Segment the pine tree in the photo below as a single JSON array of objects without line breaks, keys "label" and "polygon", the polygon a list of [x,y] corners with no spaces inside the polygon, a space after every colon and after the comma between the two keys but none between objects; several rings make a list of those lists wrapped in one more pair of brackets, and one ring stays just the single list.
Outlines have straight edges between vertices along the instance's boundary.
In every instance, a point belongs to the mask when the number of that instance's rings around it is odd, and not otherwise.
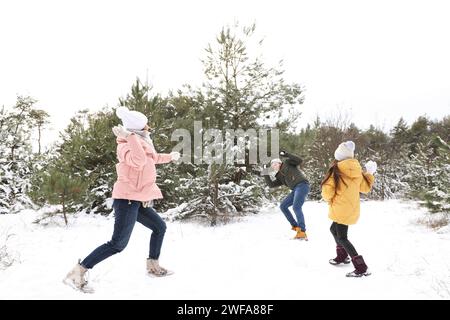
[{"label": "pine tree", "polygon": [[440,139],[444,141],[450,141],[450,116],[448,115],[442,118],[442,120],[433,122],[430,123],[430,132],[432,135],[440,137]]},{"label": "pine tree", "polygon": [[8,181],[10,180],[9,173],[7,157],[8,153],[8,149],[6,143],[9,138],[9,131],[8,122],[9,114],[3,105],[0,111],[0,214],[4,214],[9,212],[9,201],[6,200],[9,199],[10,189],[8,185]]},{"label": "pine tree", "polygon": [[412,156],[419,153],[418,146],[428,143],[430,138],[430,133],[429,129],[430,125],[430,122],[427,117],[421,116],[412,124],[410,129],[408,130],[407,141],[410,151],[408,156]]},{"label": "pine tree", "polygon": [[88,192],[84,196],[74,199],[80,206],[88,212],[104,214],[108,214],[112,211],[106,200],[111,197],[112,187],[116,177],[115,171],[116,155],[116,146],[115,137],[110,129],[119,122],[112,110],[104,109],[98,112],[90,114],[85,110],[80,111],[76,116],[71,119],[71,122],[62,135],[62,143],[57,147],[56,152],[58,155],[54,161],[61,163],[63,168],[65,168],[64,175],[79,177],[85,181]]},{"label": "pine tree", "polygon": [[48,119],[49,119],[50,116],[46,111],[37,109],[33,109],[30,113],[30,119],[34,122],[34,126],[37,128],[38,134],[38,139],[37,137],[38,145],[38,154],[41,154],[41,145],[42,131],[45,127],[46,125],[50,123]]},{"label": "pine tree", "polygon": [[67,214],[76,211],[76,203],[83,198],[86,192],[86,183],[81,177],[67,175],[68,170],[60,167],[58,168],[51,168],[45,172],[42,178],[42,185],[38,192],[38,195],[46,199],[47,204],[62,205],[62,212],[64,219],[66,226],[68,223]]},{"label": "pine tree", "polygon": [[428,149],[427,155],[429,159],[426,175],[427,181],[426,187],[419,193],[419,197],[424,201],[423,204],[429,209],[431,213],[443,212],[449,215],[450,211],[450,146],[437,135],[432,141],[431,145],[433,146]]},{"label": "pine tree", "polygon": [[[233,28],[223,28],[216,39],[216,43],[208,46],[203,60],[205,77],[205,83],[199,90],[186,86],[176,94],[170,93],[164,117],[172,121],[159,120],[163,123],[168,123],[171,129],[176,128],[187,129],[192,136],[196,134],[203,136],[204,132],[194,132],[194,121],[201,121],[204,129],[215,128],[222,130],[222,137],[225,138],[225,129],[258,129],[263,128],[265,117],[269,114],[281,114],[287,105],[295,109],[303,102],[302,90],[299,85],[284,83],[282,68],[267,68],[259,57],[253,57],[248,47],[254,39],[255,26],[242,29],[237,26]],[[265,187],[260,177],[251,173],[251,167],[248,163],[248,154],[246,150],[246,164],[209,163],[200,164],[183,164],[176,167],[172,174],[173,167],[164,168],[161,172],[161,188],[168,187],[166,193],[170,195],[163,200],[163,206],[178,198],[178,203],[188,201],[176,211],[171,211],[174,218],[201,217],[207,218],[212,224],[232,216],[252,211],[264,197]],[[234,147],[225,140],[212,142],[204,138],[201,149],[209,148],[225,151]],[[271,126],[287,128],[287,124],[282,122],[276,115],[271,117]],[[291,112],[289,119],[293,121],[296,112]],[[263,42],[256,42],[256,47],[260,47]],[[168,172],[171,177],[165,177]],[[234,144],[238,143],[235,137]]]},{"label": "pine tree", "polygon": [[283,78],[282,60],[276,67],[266,67],[258,53],[253,56],[249,47],[254,46],[256,51],[262,49],[263,41],[255,39],[256,25],[240,28],[237,23],[234,28],[226,27],[217,36],[215,45],[209,44],[206,50],[207,55],[203,61],[207,81],[204,86],[206,99],[205,110],[214,113],[218,128],[242,129],[257,128],[258,122],[267,116],[271,116],[272,125],[277,122],[277,118],[282,119],[282,113],[286,112],[285,107],[290,105],[296,108],[303,102],[302,87],[297,84],[287,84]]},{"label": "pine tree", "polygon": [[392,140],[392,144],[394,148],[394,149],[403,145],[409,143],[408,132],[409,128],[405,120],[401,117],[398,122],[393,128],[391,131]]},{"label": "pine tree", "polygon": [[33,128],[33,124],[30,119],[30,114],[33,110],[36,100],[28,96],[18,96],[15,105],[9,110],[3,107],[0,112],[0,213],[14,213],[33,205],[27,194],[31,187],[30,182],[33,166],[32,161],[33,157],[30,139]]},{"label": "pine tree", "polygon": [[411,156],[410,172],[407,179],[410,189],[409,196],[414,199],[418,199],[420,203],[429,209],[431,213],[441,212],[450,213],[450,198],[448,190],[450,190],[450,157],[448,144],[437,136],[425,144],[420,143],[416,147],[417,153]]},{"label": "pine tree", "polygon": [[[227,27],[222,29],[217,37],[215,45],[209,44],[206,50],[206,56],[203,61],[206,79],[202,89],[196,92],[194,96],[197,101],[197,114],[207,128],[230,129],[237,130],[260,129],[267,125],[265,119],[270,115],[271,127],[287,128],[287,123],[292,123],[299,114],[296,110],[303,101],[302,90],[299,84],[286,84],[283,78],[282,62],[276,67],[267,67],[259,56],[253,56],[249,47],[254,44],[259,50],[263,41],[255,41],[255,25],[241,28],[236,24],[233,28]],[[212,204],[207,213],[211,218],[211,223],[215,224],[219,214],[223,215],[232,212],[238,212],[240,208],[245,209],[251,202],[242,197],[230,196],[227,189],[232,183],[237,190],[242,177],[254,183],[261,183],[255,178],[250,176],[251,167],[248,163],[240,164],[210,163],[208,167],[208,191],[207,202]],[[234,147],[222,142],[214,142],[218,150],[226,150]],[[291,106],[289,121],[285,122],[282,116],[288,106]],[[261,190],[256,199],[261,197],[263,188],[253,184],[253,190]],[[245,142],[247,155],[249,142]],[[235,136],[233,145],[238,142]]]}]

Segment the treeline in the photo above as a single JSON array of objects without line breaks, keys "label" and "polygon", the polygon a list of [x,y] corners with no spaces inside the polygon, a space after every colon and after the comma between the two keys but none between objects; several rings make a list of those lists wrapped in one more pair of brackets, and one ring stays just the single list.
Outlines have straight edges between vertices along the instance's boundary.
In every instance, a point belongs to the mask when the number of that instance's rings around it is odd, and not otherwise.
[{"label": "treeline", "polygon": [[311,198],[320,199],[320,182],[333,156],[336,146],[341,142],[347,140],[353,140],[356,144],[355,156],[363,163],[369,160],[375,160],[379,165],[376,182],[373,190],[368,196],[373,199],[405,198],[418,200],[433,212],[450,212],[450,149],[448,143],[450,139],[450,115],[440,120],[431,120],[424,116],[419,117],[409,126],[402,117],[390,132],[385,132],[372,126],[366,130],[362,130],[342,117],[337,116],[324,122],[318,118],[312,126],[309,125],[298,134],[286,134],[281,143],[285,148],[304,155],[305,159],[304,169],[312,182]]},{"label": "treeline", "polygon": [[[170,152],[177,143],[170,139],[174,129],[187,129],[194,137],[194,121],[202,121],[203,128],[267,130],[275,127],[280,130],[280,144],[282,148],[301,155],[305,160],[303,166],[312,184],[311,199],[320,199],[320,182],[338,144],[345,140],[354,140],[357,146],[356,155],[361,161],[374,160],[379,164],[378,176],[374,191],[368,196],[377,199],[399,197],[417,199],[429,207],[432,212],[449,212],[449,155],[450,117],[435,121],[420,116],[410,127],[402,118],[390,133],[372,127],[362,130],[343,118],[320,120],[299,131],[295,130],[304,98],[302,85],[284,81],[282,63],[274,67],[267,67],[259,56],[251,56],[247,47],[260,48],[264,42],[254,38],[255,26],[240,28],[223,28],[213,44],[208,45],[203,61],[205,78],[200,89],[187,86],[166,95],[155,94],[149,85],[136,79],[128,95],[118,99],[118,104],[145,113],[149,118],[154,144],[159,152]],[[87,213],[109,214],[111,210],[111,190],[115,180],[116,144],[111,128],[119,122],[112,108],[104,108],[98,112],[80,111],[73,117],[57,143],[43,154],[40,147],[40,133],[49,121],[48,114],[34,107],[36,101],[29,97],[18,97],[16,105],[9,109],[1,108],[0,116],[0,213],[14,213],[26,207],[59,204],[66,219],[66,213],[83,211]],[[263,202],[276,196],[277,192],[269,191],[258,173],[260,169],[259,165],[239,164],[170,164],[159,167],[158,183],[166,199],[155,204],[158,210],[164,211],[170,208],[169,216],[175,219],[198,217],[215,224],[219,221],[250,212],[257,212]],[[32,135],[39,147],[32,150]],[[201,149],[212,142],[206,140],[202,142]]]}]

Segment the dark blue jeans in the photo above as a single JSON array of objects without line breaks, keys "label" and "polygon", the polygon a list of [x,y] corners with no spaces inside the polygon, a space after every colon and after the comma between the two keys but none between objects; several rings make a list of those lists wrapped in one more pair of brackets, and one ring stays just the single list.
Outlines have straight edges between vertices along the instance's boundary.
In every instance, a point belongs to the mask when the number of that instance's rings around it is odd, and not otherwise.
[{"label": "dark blue jeans", "polygon": [[124,250],[127,245],[136,221],[137,221],[153,231],[150,240],[149,258],[158,260],[166,229],[166,224],[153,208],[149,207],[145,208],[142,206],[142,202],[138,201],[119,199],[114,199],[113,206],[115,217],[114,230],[111,240],[97,248],[81,262],[82,266],[89,269],[94,267],[98,263],[115,254]]},{"label": "dark blue jeans", "polygon": [[[301,231],[306,231],[305,221],[302,209],[302,207],[310,190],[309,182],[302,182],[297,185],[285,199],[281,202],[280,207],[281,211],[282,211],[292,227],[300,227]],[[292,206],[297,219],[296,221],[288,207]]]}]

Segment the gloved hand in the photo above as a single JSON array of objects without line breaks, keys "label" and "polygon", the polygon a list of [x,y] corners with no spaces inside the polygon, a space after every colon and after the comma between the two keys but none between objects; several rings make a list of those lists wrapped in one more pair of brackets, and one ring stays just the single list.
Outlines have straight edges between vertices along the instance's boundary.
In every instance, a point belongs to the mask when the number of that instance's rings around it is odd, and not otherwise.
[{"label": "gloved hand", "polygon": [[128,131],[120,125],[116,126],[115,125],[112,129],[113,132],[117,137],[126,139],[130,134],[130,132]]},{"label": "gloved hand", "polygon": [[261,175],[262,176],[268,175],[268,170],[267,165],[263,165],[262,168],[255,168],[255,171],[254,172]]},{"label": "gloved hand", "polygon": [[277,171],[273,170],[271,167],[267,167],[269,168],[265,169],[271,180],[274,181],[276,178]]},{"label": "gloved hand", "polygon": [[170,154],[173,161],[176,161],[180,159],[180,153],[178,152],[171,152]]},{"label": "gloved hand", "polygon": [[370,161],[366,163],[365,166],[367,172],[373,175],[376,171],[377,170],[377,166],[376,162],[372,161]]},{"label": "gloved hand", "polygon": [[143,200],[142,205],[144,208],[153,207],[153,200],[149,200],[151,201],[144,201]]}]

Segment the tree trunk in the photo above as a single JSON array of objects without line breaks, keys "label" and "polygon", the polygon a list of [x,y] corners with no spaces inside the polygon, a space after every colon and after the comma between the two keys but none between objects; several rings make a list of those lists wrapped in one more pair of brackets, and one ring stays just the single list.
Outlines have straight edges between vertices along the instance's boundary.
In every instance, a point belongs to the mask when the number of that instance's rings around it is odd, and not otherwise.
[{"label": "tree trunk", "polygon": [[63,193],[62,198],[63,214],[65,222],[66,227],[68,223],[68,222],[66,214],[65,201],[65,193],[64,195]]},{"label": "tree trunk", "polygon": [[218,182],[218,178],[216,174],[213,187],[213,195],[214,211],[213,218],[211,224],[213,226],[215,226],[217,223],[218,211],[218,187],[219,189]]},{"label": "tree trunk", "polygon": [[213,206],[212,209],[210,213],[211,219],[211,226],[215,226],[217,224],[217,220],[218,212],[217,214],[218,202],[218,173],[218,169],[216,164],[212,164],[213,167],[210,169],[212,170],[210,180],[210,191],[211,201]]},{"label": "tree trunk", "polygon": [[39,124],[38,129],[38,153],[40,156],[41,152],[41,127]]},{"label": "tree trunk", "polygon": [[[21,123],[19,122],[17,122],[16,127],[14,131],[14,137],[18,136],[17,135],[18,130]],[[16,147],[16,145],[15,145],[11,147],[11,160],[14,161],[14,150]],[[22,120],[22,115],[24,112],[24,110],[21,110],[21,111],[17,118]]]}]

